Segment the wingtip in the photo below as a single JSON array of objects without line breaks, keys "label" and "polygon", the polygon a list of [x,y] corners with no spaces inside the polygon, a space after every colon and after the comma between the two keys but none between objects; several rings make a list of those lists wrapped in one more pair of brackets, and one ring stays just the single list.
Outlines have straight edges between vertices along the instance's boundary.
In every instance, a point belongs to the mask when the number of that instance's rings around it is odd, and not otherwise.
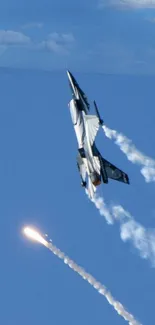
[{"label": "wingtip", "polygon": [[130,184],[130,181],[128,175],[126,175],[127,184],[131,185]]}]

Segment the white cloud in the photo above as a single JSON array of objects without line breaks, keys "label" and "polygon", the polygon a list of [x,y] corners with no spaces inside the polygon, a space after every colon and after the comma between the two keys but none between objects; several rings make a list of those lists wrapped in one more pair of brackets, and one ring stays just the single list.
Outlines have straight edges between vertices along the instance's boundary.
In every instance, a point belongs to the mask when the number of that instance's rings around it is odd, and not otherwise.
[{"label": "white cloud", "polygon": [[10,30],[0,30],[0,45],[3,46],[18,46],[25,45],[29,44],[31,40],[30,39],[29,37],[20,32],[18,32]]},{"label": "white cloud", "polygon": [[99,3],[99,8],[102,9],[108,6],[109,6],[121,9],[136,9],[151,8],[155,8],[155,0],[100,0]]},{"label": "white cloud", "polygon": [[28,48],[32,50],[41,50],[48,51],[54,53],[58,55],[69,55],[73,47],[75,41],[74,37],[72,33],[57,33],[57,32],[49,34],[46,39],[41,40],[43,41],[38,42],[25,35],[24,33],[11,30],[0,30],[0,55],[1,55],[9,48],[13,47],[17,47],[19,48],[24,47]]},{"label": "white cloud", "polygon": [[56,33],[51,33],[46,40],[41,43],[41,48],[46,49],[57,54],[69,54],[71,49],[72,49],[73,44],[75,41],[74,37],[71,33],[65,34],[59,34],[55,32]]}]

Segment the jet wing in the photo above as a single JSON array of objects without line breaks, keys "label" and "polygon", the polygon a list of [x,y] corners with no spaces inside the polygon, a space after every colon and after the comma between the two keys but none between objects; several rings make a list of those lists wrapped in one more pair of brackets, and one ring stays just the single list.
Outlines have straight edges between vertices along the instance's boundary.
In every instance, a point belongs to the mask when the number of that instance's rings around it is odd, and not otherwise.
[{"label": "jet wing", "polygon": [[95,140],[95,138],[99,129],[100,125],[98,117],[97,117],[94,115],[84,115],[84,120],[86,128],[86,135],[89,140],[91,146],[92,146]]},{"label": "jet wing", "polygon": [[108,161],[102,157],[102,160],[108,177],[109,178],[122,182],[129,184],[129,180],[128,175],[114,165],[112,164]]}]

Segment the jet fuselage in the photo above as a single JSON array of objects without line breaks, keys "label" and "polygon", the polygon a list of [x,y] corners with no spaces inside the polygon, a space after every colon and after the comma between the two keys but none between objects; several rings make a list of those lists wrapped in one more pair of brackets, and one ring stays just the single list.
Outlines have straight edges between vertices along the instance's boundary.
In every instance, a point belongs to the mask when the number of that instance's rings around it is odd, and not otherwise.
[{"label": "jet fuselage", "polygon": [[[90,198],[93,198],[97,186],[101,184],[101,178],[104,184],[108,183],[109,178],[115,180],[128,184],[129,184],[129,179],[127,174],[107,160],[103,157],[97,148],[95,142],[95,138],[99,129],[99,126],[102,126],[104,122],[103,121],[100,116],[98,108],[94,100],[94,104],[96,115],[89,114],[90,105],[88,101],[87,97],[71,73],[68,70],[67,72],[69,83],[72,93],[72,99],[69,103],[69,107],[72,120],[78,144],[78,148],[77,165],[80,175],[82,182],[80,184],[86,188]],[[87,177],[88,182],[85,181]]]},{"label": "jet fuselage", "polygon": [[81,106],[80,99],[72,99],[69,104],[69,107],[72,120],[76,136],[77,139],[79,152],[84,163],[88,174],[89,175],[94,186],[97,186],[101,184],[101,178],[98,161],[97,157],[94,157],[92,150],[92,148],[89,141],[89,135],[87,135],[87,133],[84,116],[87,115],[85,111],[81,109]]}]

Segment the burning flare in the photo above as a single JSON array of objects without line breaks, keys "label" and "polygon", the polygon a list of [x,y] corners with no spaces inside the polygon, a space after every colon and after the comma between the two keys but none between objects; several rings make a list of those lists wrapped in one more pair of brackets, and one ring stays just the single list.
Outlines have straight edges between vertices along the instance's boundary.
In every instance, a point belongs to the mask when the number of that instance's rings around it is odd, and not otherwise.
[{"label": "burning flare", "polygon": [[31,228],[27,227],[25,229],[24,227],[24,231],[23,229],[25,235],[30,238],[42,244],[47,247],[48,247],[48,242],[43,238],[41,234],[35,230]]},{"label": "burning flare", "polygon": [[141,325],[134,317],[133,315],[129,313],[119,301],[115,300],[115,299],[112,295],[106,288],[106,287],[99,282],[90,274],[85,271],[85,269],[78,265],[63,252],[61,250],[51,243],[46,241],[38,232],[33,229],[27,227],[23,229],[26,236],[42,244],[48,248],[49,250],[66,264],[74,271],[78,274],[86,281],[96,290],[102,295],[106,298],[110,305],[112,305],[115,310],[116,310],[118,314],[124,318],[124,320],[128,321],[129,325]]}]

